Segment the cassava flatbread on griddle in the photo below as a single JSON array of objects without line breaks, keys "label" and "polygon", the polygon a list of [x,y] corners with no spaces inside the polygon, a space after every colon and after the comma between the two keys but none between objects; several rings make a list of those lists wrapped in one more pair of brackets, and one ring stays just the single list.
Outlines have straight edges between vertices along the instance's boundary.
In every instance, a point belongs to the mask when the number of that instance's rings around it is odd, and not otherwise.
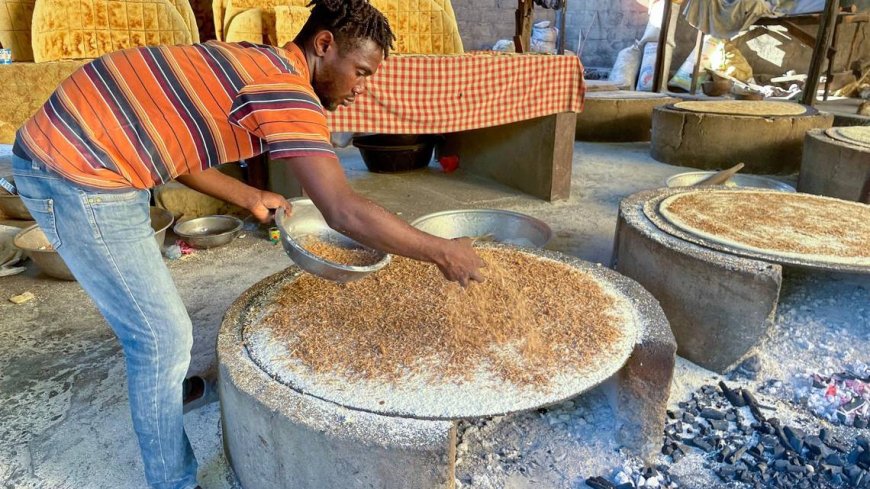
[{"label": "cassava flatbread on griddle", "polygon": [[851,126],[847,127],[835,127],[826,130],[826,134],[836,140],[859,146],[870,148],[870,126]]},{"label": "cassava flatbread on griddle", "polygon": [[706,240],[735,249],[834,264],[870,266],[870,206],[854,202],[806,194],[764,191],[708,191],[683,192],[663,200],[659,207],[660,215],[678,229]]},{"label": "cassava flatbread on griddle", "polygon": [[806,114],[806,107],[797,103],[785,102],[763,101],[687,101],[674,104],[674,107],[691,112],[746,116],[796,116]]}]

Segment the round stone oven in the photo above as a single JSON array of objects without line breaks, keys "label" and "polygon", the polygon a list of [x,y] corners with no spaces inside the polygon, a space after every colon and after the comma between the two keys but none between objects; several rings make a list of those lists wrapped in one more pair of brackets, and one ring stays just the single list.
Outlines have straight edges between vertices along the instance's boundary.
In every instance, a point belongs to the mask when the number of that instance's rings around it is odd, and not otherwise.
[{"label": "round stone oven", "polygon": [[[349,378],[341,380],[300,363],[282,336],[262,325],[278,304],[278,296],[302,280],[315,280],[294,266],[261,281],[239,297],[226,314],[218,338],[219,385],[226,456],[245,489],[342,487],[347,488],[453,488],[457,420],[507,414],[558,403],[606,381],[615,388],[614,404],[618,406],[617,417],[623,421],[617,434],[626,446],[644,456],[652,455],[663,425],[676,345],[659,305],[641,286],[609,269],[552,252],[487,246],[490,251],[509,252],[528,260],[555,263],[594,280],[616,302],[620,341],[613,342],[606,357],[596,358],[580,369],[563,368],[574,375],[555,375],[545,391],[504,386],[504,395],[498,396],[499,382],[475,384],[481,377],[477,374],[467,381],[489,394],[476,403],[467,399],[474,395],[463,382],[408,383],[413,374],[394,384]],[[417,407],[407,399],[413,394],[421,401]],[[410,393],[411,388],[430,392]]]}]

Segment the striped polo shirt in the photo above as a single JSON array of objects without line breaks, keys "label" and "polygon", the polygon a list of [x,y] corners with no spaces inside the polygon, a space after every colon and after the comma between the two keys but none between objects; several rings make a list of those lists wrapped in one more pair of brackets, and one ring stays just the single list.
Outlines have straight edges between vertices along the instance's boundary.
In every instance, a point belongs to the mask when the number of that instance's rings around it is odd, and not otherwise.
[{"label": "striped polo shirt", "polygon": [[324,111],[312,87],[307,62],[301,50],[292,43],[287,49],[248,43],[211,42],[194,45],[136,48],[113,52],[81,67],[62,83],[41,109],[18,130],[15,152],[23,158],[39,160],[64,177],[83,186],[100,189],[149,188],[171,180],[180,175],[196,173],[227,162],[234,162],[267,152],[272,159],[312,156],[336,157],[329,140],[329,132]]}]

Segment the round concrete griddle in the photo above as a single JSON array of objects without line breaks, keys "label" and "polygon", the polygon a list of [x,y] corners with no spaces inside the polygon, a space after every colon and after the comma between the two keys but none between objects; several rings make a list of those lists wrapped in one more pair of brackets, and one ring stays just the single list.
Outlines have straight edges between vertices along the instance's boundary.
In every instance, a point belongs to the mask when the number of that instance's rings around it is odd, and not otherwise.
[{"label": "round concrete griddle", "polygon": [[622,90],[610,91],[587,92],[583,113],[578,113],[575,134],[575,140],[602,142],[626,142],[649,141],[652,121],[652,112],[654,107],[677,102],[680,99],[653,92],[642,92]]},{"label": "round concrete griddle", "polygon": [[[302,393],[349,408],[378,414],[423,419],[457,419],[499,415],[528,410],[560,402],[577,395],[597,385],[618,371],[625,363],[633,350],[648,319],[643,297],[637,297],[637,290],[631,281],[611,270],[557,253],[539,250],[516,250],[534,259],[553,260],[591,275],[602,285],[605,291],[617,299],[617,311],[623,318],[623,338],[609,350],[583,366],[563,365],[551,375],[549,387],[544,388],[533,386],[517,387],[497,378],[483,366],[470,381],[452,381],[437,385],[430,384],[422,374],[410,374],[392,383],[368,380],[350,380],[343,376],[316,374],[289,355],[285,340],[272,338],[268,328],[256,328],[272,310],[275,295],[287,284],[298,278],[300,274],[282,274],[268,283],[261,283],[257,299],[259,310],[248,314],[249,320],[244,327],[245,346],[253,362],[274,379]],[[494,248],[508,248],[498,245],[487,245]],[[249,329],[258,331],[251,336]]]},{"label": "round concrete griddle", "polygon": [[680,109],[678,104],[670,104],[653,108],[650,154],[654,159],[665,163],[705,170],[717,170],[730,167],[739,162],[745,163],[744,173],[769,175],[776,174],[789,174],[798,170],[801,161],[804,137],[807,131],[818,128],[826,129],[832,126],[833,116],[818,111],[811,107],[801,107],[803,111],[800,115],[739,115]]},{"label": "round concrete griddle", "polygon": [[870,126],[850,126],[846,127],[834,127],[826,130],[826,134],[830,137],[838,141],[861,147],[865,149],[870,149]]},{"label": "round concrete griddle", "polygon": [[[646,201],[643,205],[643,211],[646,217],[651,221],[661,230],[670,235],[713,250],[743,257],[760,260],[781,265],[793,266],[813,270],[865,274],[870,274],[870,266],[852,264],[832,263],[793,256],[784,256],[776,253],[750,250],[732,246],[699,236],[679,228],[663,217],[659,210],[661,203],[667,199],[679,194],[697,192],[718,192],[722,191],[735,192],[746,191],[746,189],[736,189],[714,186],[703,188],[669,189]],[[777,192],[765,190],[756,189],[760,192]],[[785,195],[795,195],[789,193]]]},{"label": "round concrete griddle", "polygon": [[699,113],[761,117],[779,117],[798,116],[806,114],[809,107],[795,103],[789,102],[761,101],[685,101],[674,104],[676,109]]},{"label": "round concrete griddle", "polygon": [[821,195],[852,201],[860,201],[864,184],[870,176],[870,146],[863,146],[850,142],[845,142],[830,136],[828,130],[816,129],[807,132],[804,141],[803,156],[797,188],[799,192]]}]

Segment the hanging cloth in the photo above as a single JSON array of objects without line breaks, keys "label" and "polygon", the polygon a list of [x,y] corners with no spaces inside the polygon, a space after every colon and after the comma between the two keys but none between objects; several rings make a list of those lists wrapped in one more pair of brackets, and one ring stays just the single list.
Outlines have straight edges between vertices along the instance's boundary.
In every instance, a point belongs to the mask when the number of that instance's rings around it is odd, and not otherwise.
[{"label": "hanging cloth", "polygon": [[714,37],[722,39],[730,39],[747,29],[759,19],[763,17],[774,17],[775,13],[771,4],[763,0],[687,0],[682,10],[682,14],[690,24],[699,30]]},{"label": "hanging cloth", "polygon": [[563,0],[534,0],[534,2],[543,8],[548,9],[554,10],[558,10],[562,8],[563,4]]}]

